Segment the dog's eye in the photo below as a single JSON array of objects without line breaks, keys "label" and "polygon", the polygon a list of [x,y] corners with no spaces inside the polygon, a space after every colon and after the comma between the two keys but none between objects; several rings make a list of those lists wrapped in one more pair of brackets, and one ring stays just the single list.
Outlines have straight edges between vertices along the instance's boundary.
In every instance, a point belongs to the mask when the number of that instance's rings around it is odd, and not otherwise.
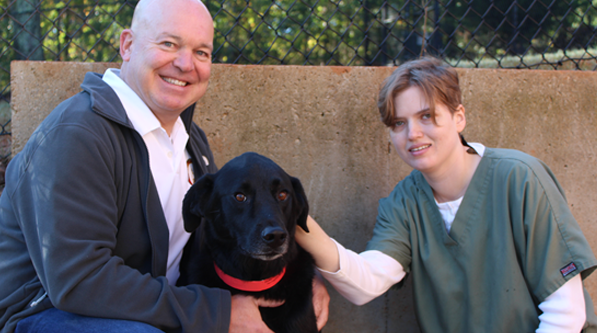
[{"label": "dog's eye", "polygon": [[247,199],[245,195],[241,193],[237,193],[236,195],[235,193],[235,199],[240,202],[243,202],[247,200],[245,199]]},{"label": "dog's eye", "polygon": [[287,199],[288,195],[288,192],[284,191],[283,191],[279,193],[278,194],[278,199],[279,201],[283,201]]}]

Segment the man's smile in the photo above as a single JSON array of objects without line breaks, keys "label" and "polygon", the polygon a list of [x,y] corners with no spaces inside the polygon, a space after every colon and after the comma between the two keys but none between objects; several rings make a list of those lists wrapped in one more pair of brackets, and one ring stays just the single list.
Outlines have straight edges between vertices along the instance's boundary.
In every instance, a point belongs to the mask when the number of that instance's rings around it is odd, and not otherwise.
[{"label": "man's smile", "polygon": [[163,80],[169,83],[179,86],[183,87],[187,85],[188,83],[189,82],[182,81],[167,77],[161,77]]}]

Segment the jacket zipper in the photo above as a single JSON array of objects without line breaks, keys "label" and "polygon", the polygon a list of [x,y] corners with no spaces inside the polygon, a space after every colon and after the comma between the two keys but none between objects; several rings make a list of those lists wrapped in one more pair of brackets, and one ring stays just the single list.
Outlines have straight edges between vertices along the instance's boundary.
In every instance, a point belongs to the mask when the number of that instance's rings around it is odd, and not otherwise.
[{"label": "jacket zipper", "polygon": [[47,292],[46,292],[37,299],[30,304],[30,307],[34,307],[36,306],[42,301],[46,298],[47,294]]}]

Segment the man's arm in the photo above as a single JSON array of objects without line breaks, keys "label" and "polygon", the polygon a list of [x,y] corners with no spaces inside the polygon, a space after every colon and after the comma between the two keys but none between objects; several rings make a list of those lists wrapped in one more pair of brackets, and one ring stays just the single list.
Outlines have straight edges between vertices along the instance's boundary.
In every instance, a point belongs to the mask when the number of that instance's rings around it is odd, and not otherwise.
[{"label": "man's arm", "polygon": [[[131,226],[131,221],[120,221],[117,200],[118,195],[138,195],[138,188],[119,187],[114,174],[114,165],[118,164],[117,155],[112,148],[113,142],[106,142],[98,137],[97,130],[91,131],[82,124],[69,124],[59,126],[42,135],[38,147],[29,152],[30,158],[22,164],[13,167],[23,169],[13,189],[12,198],[16,205],[15,213],[20,223],[32,260],[42,284],[54,306],[65,311],[91,316],[142,321],[163,329],[173,329],[182,328],[190,330],[207,329],[211,331],[227,332],[229,324],[230,300],[229,293],[221,290],[205,288],[201,286],[171,287],[164,276],[153,277],[125,264],[123,259],[115,255],[121,230],[121,223]],[[130,239],[128,245],[143,241],[148,236],[140,234],[138,239]],[[150,253],[146,253],[149,258],[156,258]]]},{"label": "man's arm", "polygon": [[285,302],[281,301],[258,299],[245,295],[240,294],[232,296],[231,315],[229,333],[273,333],[261,319],[261,315],[259,311],[259,307],[276,307],[281,305]]},{"label": "man's arm", "polygon": [[329,314],[329,307],[330,297],[324,284],[321,276],[317,270],[313,282],[313,302],[314,310],[317,320],[317,328],[321,331],[327,322]]}]

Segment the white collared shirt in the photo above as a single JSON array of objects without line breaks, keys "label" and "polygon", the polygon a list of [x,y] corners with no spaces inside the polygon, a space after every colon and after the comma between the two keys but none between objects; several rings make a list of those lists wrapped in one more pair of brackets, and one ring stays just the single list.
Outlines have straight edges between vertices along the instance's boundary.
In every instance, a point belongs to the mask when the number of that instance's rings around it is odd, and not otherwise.
[{"label": "white collared shirt", "polygon": [[179,265],[182,255],[182,251],[190,236],[184,229],[182,214],[182,204],[184,196],[190,187],[193,177],[189,173],[189,157],[185,148],[189,138],[182,121],[179,117],[174,125],[170,137],[166,132],[155,115],[140,98],[119,76],[121,70],[115,69],[108,69],[102,78],[117,94],[134,128],[142,137],[148,149],[151,170],[161,204],[169,228],[169,244],[166,276],[170,285],[175,284],[179,276]]}]

